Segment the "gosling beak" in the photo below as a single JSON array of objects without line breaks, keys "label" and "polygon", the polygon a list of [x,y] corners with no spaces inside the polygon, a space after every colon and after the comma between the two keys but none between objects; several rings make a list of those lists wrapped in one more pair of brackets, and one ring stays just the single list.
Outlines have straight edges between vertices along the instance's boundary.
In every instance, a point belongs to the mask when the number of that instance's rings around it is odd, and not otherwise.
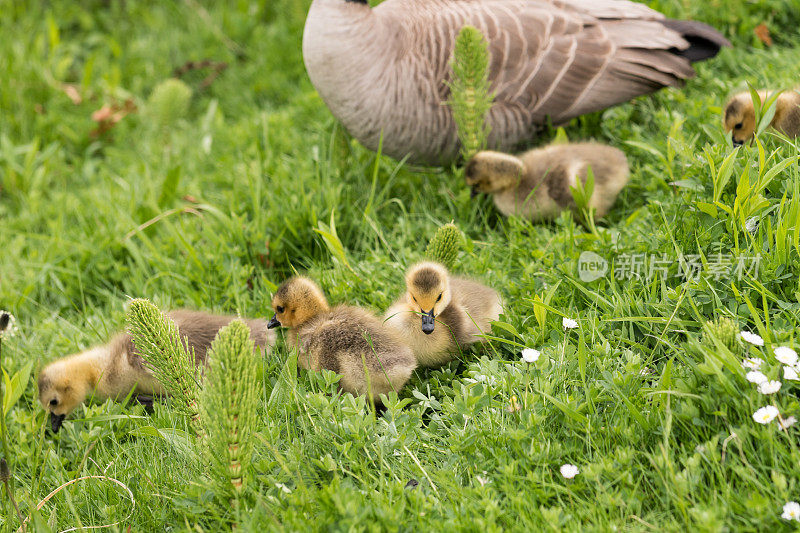
[{"label": "gosling beak", "polygon": [[268,323],[267,326],[268,329],[272,329],[281,326],[281,322],[277,319],[277,315],[275,313]]},{"label": "gosling beak", "polygon": [[470,198],[473,199],[479,195],[481,193],[480,192],[477,187],[478,186],[472,186],[471,189]]},{"label": "gosling beak", "polygon": [[66,415],[64,414],[58,415],[51,413],[50,416],[51,429],[53,433],[58,433],[61,427]]},{"label": "gosling beak", "polygon": [[432,309],[428,312],[423,312],[422,317],[422,330],[426,335],[431,334],[434,330],[435,325],[434,316],[434,310]]},{"label": "gosling beak", "polygon": [[739,147],[743,145],[745,141],[741,140],[732,139],[732,143],[734,147]]}]

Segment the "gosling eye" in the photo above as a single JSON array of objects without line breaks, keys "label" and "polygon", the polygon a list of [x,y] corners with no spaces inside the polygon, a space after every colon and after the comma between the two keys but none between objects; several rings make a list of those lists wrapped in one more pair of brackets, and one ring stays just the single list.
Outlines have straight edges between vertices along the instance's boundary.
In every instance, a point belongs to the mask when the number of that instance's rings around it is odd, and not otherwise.
[{"label": "gosling eye", "polygon": [[436,301],[437,302],[441,301],[442,297],[442,293],[440,293]]},{"label": "gosling eye", "polygon": [[741,129],[743,127],[743,123],[741,121],[734,126],[735,129]]},{"label": "gosling eye", "polygon": [[415,297],[415,296],[412,295],[412,298],[415,303],[418,303]]},{"label": "gosling eye", "polygon": [[283,313],[284,311],[284,307],[282,306],[276,306],[276,311],[279,313]]},{"label": "gosling eye", "polygon": [[58,404],[58,400],[56,399],[51,399],[49,403],[52,406],[57,406]]}]

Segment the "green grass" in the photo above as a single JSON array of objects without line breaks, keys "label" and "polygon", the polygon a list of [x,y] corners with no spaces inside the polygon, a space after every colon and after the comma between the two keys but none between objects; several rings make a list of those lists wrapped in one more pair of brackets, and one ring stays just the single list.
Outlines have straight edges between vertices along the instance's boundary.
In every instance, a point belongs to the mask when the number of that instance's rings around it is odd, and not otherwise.
[{"label": "green grass", "polygon": [[[453,219],[468,237],[455,271],[476,275],[500,290],[508,306],[492,341],[440,370],[419,371],[384,416],[374,417],[363,398],[335,394],[332,376],[295,372],[282,341],[264,363],[249,508],[234,509],[213,499],[212,487],[190,452],[187,423],[164,401],[150,418],[141,409],[108,402],[78,410],[55,438],[46,436],[33,378],[7,416],[16,497],[25,516],[54,488],[79,476],[106,475],[122,482],[134,493],[135,509],[119,485],[96,479],[69,486],[44,505],[37,523],[38,531],[121,522],[117,531],[216,530],[238,521],[242,530],[612,530],[790,530],[792,525],[779,519],[784,502],[800,499],[797,426],[785,433],[753,423],[752,412],[774,400],[784,415],[800,416],[796,384],[786,381],[778,395],[765,399],[745,379],[739,361],[746,350],[768,360],[772,378],[780,377],[770,347],[800,344],[800,248],[797,240],[800,178],[799,147],[765,135],[763,162],[754,145],[732,156],[730,180],[719,170],[731,149],[721,132],[719,113],[727,95],[747,84],[789,87],[800,81],[800,40],[796,28],[797,0],[746,2],[655,0],[651,5],[673,17],[692,17],[720,28],[736,45],[698,68],[699,77],[681,90],[669,90],[574,122],[565,130],[570,139],[592,138],[621,147],[631,160],[632,178],[610,215],[591,232],[567,216],[539,226],[500,217],[489,200],[470,201],[468,188],[450,171],[410,168],[365,150],[340,130],[305,75],[299,46],[308,1],[199,3],[75,2],[0,2],[0,304],[17,315],[20,334],[2,344],[3,366],[10,375],[104,341],[123,325],[128,297],[148,297],[163,308],[190,307],[267,317],[272,290],[296,270],[317,279],[332,300],[383,310],[402,292],[404,268],[421,257],[437,226]],[[193,91],[187,111],[165,125],[146,108],[151,91],[187,61],[207,59],[229,65],[208,88],[200,88],[207,72],[189,72],[183,79]],[[647,279],[580,281],[576,262],[583,251],[594,251],[619,268],[632,253],[667,257],[668,273]],[[758,275],[688,280],[678,275],[677,254],[738,257],[761,255]],[[705,321],[722,315],[765,338],[767,347],[729,350],[701,331]],[[94,110],[130,99],[139,108],[102,136],[92,136]],[[519,359],[522,345],[543,350],[539,363],[528,369]],[[766,49],[752,31],[764,21],[771,29],[776,45]],[[4,498],[0,521],[7,531],[19,527]],[[563,463],[577,464],[582,473],[569,482],[558,473]],[[743,230],[742,217],[763,217],[755,234]],[[576,318],[581,327],[565,335],[560,315]],[[74,84],[83,100],[75,105],[61,87]],[[508,413],[512,394],[524,408]]]}]

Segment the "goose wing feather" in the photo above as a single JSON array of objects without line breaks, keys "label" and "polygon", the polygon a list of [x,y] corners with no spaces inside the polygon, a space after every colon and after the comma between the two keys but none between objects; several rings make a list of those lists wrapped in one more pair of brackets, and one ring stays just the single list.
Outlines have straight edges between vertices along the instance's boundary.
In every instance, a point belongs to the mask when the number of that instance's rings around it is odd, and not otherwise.
[{"label": "goose wing feather", "polygon": [[426,52],[424,61],[434,79],[444,80],[437,89],[442,101],[446,100],[451,73],[449,66],[455,36],[464,24],[470,24],[481,30],[488,40],[491,55],[490,78],[496,98],[490,117],[490,123],[502,122],[503,137],[515,137],[516,129],[521,136],[533,125],[544,123],[548,115],[555,123],[589,112],[603,109],[665,86],[680,86],[683,79],[694,76],[694,72],[688,60],[668,51],[685,49],[690,45],[680,34],[659,22],[664,16],[642,4],[619,0],[421,0],[409,11],[408,2],[390,1],[377,8],[404,8],[395,15],[407,22],[413,13],[409,35],[416,37],[407,49]]}]

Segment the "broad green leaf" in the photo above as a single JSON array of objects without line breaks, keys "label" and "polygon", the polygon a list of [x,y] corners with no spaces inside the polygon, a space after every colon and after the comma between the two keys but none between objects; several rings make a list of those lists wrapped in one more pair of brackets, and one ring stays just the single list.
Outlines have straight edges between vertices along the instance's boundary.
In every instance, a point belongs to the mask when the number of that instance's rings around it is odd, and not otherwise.
[{"label": "broad green leaf", "polygon": [[714,204],[709,203],[705,202],[695,202],[696,207],[702,212],[707,214],[712,217],[716,219],[718,216],[718,211]]},{"label": "broad green leaf", "polygon": [[29,381],[30,375],[33,365],[33,361],[31,360],[16,372],[10,380],[4,368],[3,371],[3,377],[5,385],[3,403],[3,415],[7,414],[10,410],[12,406],[16,403],[26,390]]},{"label": "broad green leaf", "polygon": [[758,125],[756,133],[757,136],[761,135],[769,126],[777,110],[777,99],[783,91],[776,91],[769,94],[763,105],[762,113]]},{"label": "broad green leaf", "polygon": [[736,148],[725,158],[721,166],[714,179],[714,190],[713,201],[718,202],[733,172],[733,167],[736,155],[739,152],[739,148]]},{"label": "broad green leaf", "polygon": [[492,328],[496,327],[504,330],[510,333],[516,337],[521,339],[521,337],[514,326],[505,322],[497,321],[492,322]]}]

